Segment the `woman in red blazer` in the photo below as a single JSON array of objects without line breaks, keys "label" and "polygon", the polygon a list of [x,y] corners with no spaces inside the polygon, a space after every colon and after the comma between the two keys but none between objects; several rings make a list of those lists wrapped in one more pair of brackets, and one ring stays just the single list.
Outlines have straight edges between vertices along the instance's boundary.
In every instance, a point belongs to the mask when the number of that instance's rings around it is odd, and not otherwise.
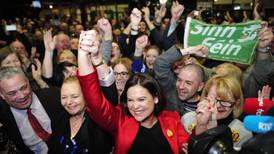
[{"label": "woman in red blazer", "polygon": [[[97,73],[101,73],[99,70],[104,66],[100,63],[101,56],[98,51],[100,43],[98,35],[96,31],[92,30],[81,33],[78,55],[78,61],[79,69],[78,76],[87,104],[87,109],[89,114],[97,124],[111,133],[115,139],[115,154],[121,154],[150,153],[177,154],[186,152],[185,146],[188,141],[189,137],[188,133],[184,129],[180,121],[178,113],[174,111],[165,111],[163,110],[165,103],[163,95],[157,82],[151,76],[139,74],[134,75],[128,80],[121,98],[121,103],[116,107],[112,106],[105,97],[102,92],[98,80]],[[95,71],[94,67],[96,67],[97,71]]]}]

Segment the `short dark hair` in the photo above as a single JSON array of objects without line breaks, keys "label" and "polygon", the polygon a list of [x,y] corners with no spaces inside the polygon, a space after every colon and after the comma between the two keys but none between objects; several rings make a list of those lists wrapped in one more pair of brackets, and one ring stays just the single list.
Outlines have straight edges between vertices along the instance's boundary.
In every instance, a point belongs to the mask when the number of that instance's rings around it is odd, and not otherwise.
[{"label": "short dark hair", "polygon": [[194,70],[197,74],[200,79],[200,82],[205,82],[205,73],[203,69],[200,65],[196,64],[188,64],[184,66],[183,65],[183,69],[182,67],[181,70],[184,69],[190,70]]},{"label": "short dark hair", "polygon": [[62,84],[64,79],[65,79],[65,76],[63,72],[66,68],[66,67],[70,67],[75,66],[77,65],[64,61],[66,62],[62,62],[57,65],[55,71],[54,69],[53,77],[53,81],[52,81],[54,86],[61,87]]},{"label": "short dark hair", "polygon": [[148,90],[151,95],[158,98],[158,102],[159,103],[155,104],[154,113],[156,116],[165,108],[166,103],[165,96],[164,96],[159,84],[153,77],[148,74],[142,73],[137,73],[130,77],[126,84],[123,92],[121,95],[121,102],[127,114],[130,115],[130,114],[127,107],[127,92],[130,87],[137,85],[139,85]]}]

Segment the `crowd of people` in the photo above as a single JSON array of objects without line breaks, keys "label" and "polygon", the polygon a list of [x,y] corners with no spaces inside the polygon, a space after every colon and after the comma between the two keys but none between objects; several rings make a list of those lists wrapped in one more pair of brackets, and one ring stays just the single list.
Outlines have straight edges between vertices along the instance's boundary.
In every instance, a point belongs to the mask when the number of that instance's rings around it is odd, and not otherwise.
[{"label": "crowd of people", "polygon": [[[245,12],[241,18],[226,13],[223,18],[205,16],[202,9],[197,15],[194,11],[185,13],[185,7],[177,1],[173,1],[170,11],[164,3],[156,7],[153,15],[149,7],[137,8],[132,9],[130,15],[119,22],[114,19],[98,18],[89,23],[82,23],[73,18],[29,19],[1,20],[0,31],[0,138],[0,152],[29,154],[64,153],[76,154],[85,153],[107,154],[111,153],[122,154],[144,154],[174,154],[189,153],[188,145],[190,138],[195,137],[219,126],[225,125],[231,129],[234,150],[238,150],[250,140],[259,135],[243,127],[243,119],[246,115],[243,111],[245,99],[262,97],[274,102],[273,90],[274,60],[272,56],[274,52],[273,21],[274,17],[260,17],[256,6],[253,12],[253,18],[248,17]],[[254,60],[251,65],[244,65],[236,63],[208,59],[209,48],[202,44],[190,47],[183,47],[183,37],[186,16],[214,24],[232,24],[236,22],[258,19],[262,19]],[[16,24],[16,30],[6,30],[5,25]],[[168,10],[172,16],[166,15]]]}]

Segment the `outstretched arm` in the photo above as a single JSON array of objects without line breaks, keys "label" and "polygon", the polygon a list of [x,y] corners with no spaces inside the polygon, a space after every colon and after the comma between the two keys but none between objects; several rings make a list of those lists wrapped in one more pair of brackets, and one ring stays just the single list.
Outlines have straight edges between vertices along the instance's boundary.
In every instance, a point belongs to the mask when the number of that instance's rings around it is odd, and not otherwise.
[{"label": "outstretched arm", "polygon": [[50,29],[51,30],[44,31],[44,36],[43,36],[45,48],[45,55],[43,60],[42,69],[42,75],[46,78],[51,78],[53,75],[53,52],[55,47],[56,41],[56,37],[52,37],[52,30]]},{"label": "outstretched arm", "polygon": [[115,133],[117,128],[119,115],[119,111],[111,105],[104,95],[100,87],[99,82],[95,69],[96,67],[99,74],[101,69],[105,69],[104,63],[101,56],[99,52],[100,43],[98,37],[98,33],[94,30],[89,31],[85,31],[80,34],[80,39],[78,53],[78,67],[79,65],[78,77],[86,100],[87,106],[87,111],[89,114],[98,125],[112,133]]}]

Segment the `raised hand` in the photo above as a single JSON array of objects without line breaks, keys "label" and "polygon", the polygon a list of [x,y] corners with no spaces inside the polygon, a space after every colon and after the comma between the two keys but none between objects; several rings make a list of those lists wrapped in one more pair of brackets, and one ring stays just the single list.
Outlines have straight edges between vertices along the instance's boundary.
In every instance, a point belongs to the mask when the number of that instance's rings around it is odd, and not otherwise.
[{"label": "raised hand", "polygon": [[44,33],[43,38],[46,51],[51,52],[54,50],[56,43],[56,36],[52,37],[52,29],[48,30],[45,30]]},{"label": "raised hand", "polygon": [[130,18],[131,25],[134,30],[138,30],[138,27],[142,17],[142,15],[141,11],[136,8],[134,8],[131,13]]},{"label": "raised hand", "polygon": [[162,19],[166,14],[166,9],[167,11],[166,6],[166,4],[165,3],[160,5],[160,9],[159,10],[156,6],[154,9],[155,9],[155,14],[156,22],[159,23],[160,23]]},{"label": "raised hand", "polygon": [[102,32],[105,33],[111,33],[112,32],[112,28],[110,23],[108,19],[104,18],[102,18],[98,20],[97,25]]},{"label": "raised hand", "polygon": [[30,59],[32,59],[36,57],[37,53],[37,49],[34,45],[31,49],[31,55]]},{"label": "raised hand", "polygon": [[79,44],[78,52],[82,52],[81,53],[85,52],[89,54],[90,54],[91,57],[97,56],[99,52],[99,48],[100,44],[98,36],[98,32],[94,30],[91,30],[87,31],[82,31],[80,35]]},{"label": "raised hand", "polygon": [[143,6],[142,11],[144,14],[144,18],[145,20],[149,20],[150,15],[150,11],[148,7],[144,7]]},{"label": "raised hand", "polygon": [[262,22],[262,25],[263,27],[259,33],[259,40],[258,47],[261,48],[265,48],[270,45],[271,42],[273,38],[272,28],[267,26],[269,25],[265,22]]},{"label": "raised hand", "polygon": [[139,49],[143,49],[147,46],[148,42],[148,36],[147,35],[143,35],[139,37],[136,39],[136,48]]},{"label": "raised hand", "polygon": [[253,11],[253,16],[255,20],[257,19],[261,19],[261,18],[258,11],[259,3],[256,3],[254,8]]},{"label": "raised hand", "polygon": [[174,22],[177,22],[182,14],[184,10],[185,9],[183,5],[179,4],[179,2],[177,1],[173,1],[173,4],[171,10],[172,18],[170,19]]},{"label": "raised hand", "polygon": [[258,97],[262,99],[270,99],[270,97],[271,87],[268,85],[264,85],[266,86],[263,86],[262,90],[259,90],[258,93]]},{"label": "raised hand", "polygon": [[40,87],[41,88],[45,88],[49,87],[46,82],[42,79],[41,63],[36,57],[34,60],[35,62],[36,63],[31,66],[32,72],[32,76],[33,78]]}]

